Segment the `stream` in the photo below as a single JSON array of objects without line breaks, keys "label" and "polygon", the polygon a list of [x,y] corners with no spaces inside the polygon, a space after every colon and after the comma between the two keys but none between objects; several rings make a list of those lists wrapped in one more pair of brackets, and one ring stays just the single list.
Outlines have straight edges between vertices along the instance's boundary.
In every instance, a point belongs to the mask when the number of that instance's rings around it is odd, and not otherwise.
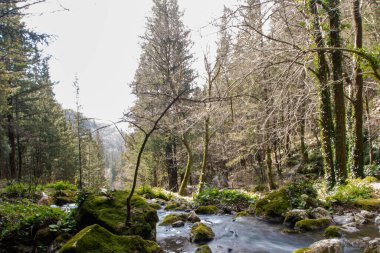
[{"label": "stream", "polygon": [[[291,234],[283,233],[281,224],[272,224],[253,217],[239,217],[235,220],[233,215],[199,215],[201,221],[211,227],[215,234],[215,239],[208,243],[213,253],[290,253],[299,248],[306,247],[318,240],[324,239],[322,232],[314,232],[298,234]],[[187,222],[184,227],[174,228],[170,226],[157,226],[157,241],[164,251],[168,253],[186,252],[191,253],[195,252],[198,245],[190,242],[189,240],[192,223]],[[376,225],[367,225],[358,232],[350,234],[343,239],[351,242],[357,239],[361,239],[368,236],[372,238],[379,237],[379,231]],[[345,249],[345,253],[358,253],[363,251],[358,248],[356,248],[346,243]],[[158,212],[160,223],[165,215],[172,213],[181,213],[179,212],[168,212],[161,209]]]}]

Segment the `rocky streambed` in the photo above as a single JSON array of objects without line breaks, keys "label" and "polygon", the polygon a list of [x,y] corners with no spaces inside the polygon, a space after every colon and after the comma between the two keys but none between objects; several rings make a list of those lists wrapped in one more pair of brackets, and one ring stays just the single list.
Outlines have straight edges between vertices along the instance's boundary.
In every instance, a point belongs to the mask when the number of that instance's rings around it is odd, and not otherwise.
[{"label": "rocky streambed", "polygon": [[[208,214],[206,215],[199,215],[201,222],[209,226],[215,234],[215,239],[207,243],[213,253],[226,253],[230,252],[249,253],[287,253],[292,252],[297,249],[307,247],[315,242],[324,239],[323,231],[294,234],[284,232],[284,228],[282,224],[275,224],[253,217],[237,217],[230,215],[224,215]],[[169,253],[176,252],[195,252],[200,245],[191,242],[190,237],[192,223],[186,222],[183,227],[163,226],[157,225],[157,234],[156,238],[158,243],[164,251]],[[363,248],[367,246],[369,241],[379,236],[379,230],[376,224],[370,223],[360,225],[358,230],[343,232],[343,236],[339,239],[344,245],[344,252],[350,253],[363,252]],[[349,214],[334,217],[337,222],[343,225],[353,223],[353,217]],[[158,224],[169,214],[180,214],[185,212],[169,211],[159,209],[158,214],[160,220]]]}]

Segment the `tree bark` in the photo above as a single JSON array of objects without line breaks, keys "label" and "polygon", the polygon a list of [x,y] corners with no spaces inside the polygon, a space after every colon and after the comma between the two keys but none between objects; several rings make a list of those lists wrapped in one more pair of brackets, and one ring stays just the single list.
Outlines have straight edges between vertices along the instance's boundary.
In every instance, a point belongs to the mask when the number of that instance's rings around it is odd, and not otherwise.
[{"label": "tree bark", "polygon": [[175,142],[172,140],[166,144],[165,153],[166,151],[166,156],[167,170],[168,176],[169,190],[172,191],[178,191],[178,173],[176,165],[175,156]]},{"label": "tree bark", "polygon": [[[354,134],[353,161],[353,173],[355,177],[364,178],[364,149],[363,126],[363,78],[362,71],[360,67],[360,57],[354,54],[354,71],[353,69],[355,92],[354,109],[354,113],[353,117],[354,121]],[[360,8],[360,0],[352,0],[352,8],[354,21],[355,33],[355,49],[361,50],[363,46],[362,18]]]},{"label": "tree bark", "polygon": [[[318,62],[318,77],[319,87],[320,109],[320,120],[321,144],[322,152],[324,159],[324,165],[325,175],[328,185],[330,189],[335,185],[336,181],[334,163],[332,145],[333,127],[330,92],[327,82],[328,80],[328,74],[329,70],[328,65],[324,51],[320,50],[317,52]],[[318,49],[324,47],[324,42],[320,25],[317,7],[315,0],[311,0],[309,4],[311,12],[313,15],[314,40]]]},{"label": "tree bark", "polygon": [[[335,122],[336,126],[335,137],[335,163],[337,174],[337,181],[342,184],[344,183],[347,178],[346,157],[346,121],[345,102],[344,93],[343,70],[343,55],[341,50],[338,49],[331,52],[333,81],[334,81],[333,89]],[[330,27],[330,42],[332,47],[337,48],[341,48],[340,29],[340,11],[339,0],[328,0],[328,11]]]},{"label": "tree bark", "polygon": [[191,169],[193,164],[193,155],[191,147],[189,142],[188,139],[187,133],[185,133],[182,138],[182,141],[186,149],[187,153],[187,162],[184,177],[181,183],[179,191],[179,195],[183,196],[186,195],[186,187],[188,183],[189,178],[191,173]]},{"label": "tree bark", "polygon": [[272,190],[276,188],[275,184],[274,183],[272,168],[272,161],[271,154],[272,156],[271,148],[269,144],[267,144],[266,151],[266,158],[267,172],[268,184],[269,190]]}]

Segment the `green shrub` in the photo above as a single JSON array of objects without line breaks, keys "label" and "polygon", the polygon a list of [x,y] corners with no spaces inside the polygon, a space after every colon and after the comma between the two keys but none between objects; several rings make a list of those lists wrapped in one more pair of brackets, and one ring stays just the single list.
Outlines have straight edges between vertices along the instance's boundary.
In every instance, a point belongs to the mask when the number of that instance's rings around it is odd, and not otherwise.
[{"label": "green shrub", "polygon": [[375,164],[368,164],[370,165],[365,165],[364,170],[364,174],[367,176],[371,176],[376,178],[380,178],[379,167],[379,165]]},{"label": "green shrub", "polygon": [[167,201],[169,201],[170,200],[170,196],[166,195],[161,188],[152,188],[152,187],[148,185],[144,185],[140,187],[136,190],[136,192],[137,194],[144,197],[148,199],[161,199]]},{"label": "green shrub", "polygon": [[372,197],[372,189],[367,184],[369,183],[364,179],[351,179],[349,180],[348,180],[347,184],[338,186],[334,189],[326,199],[327,201],[331,203],[348,204],[352,204],[356,202],[357,200],[362,199],[368,199]]},{"label": "green shrub", "polygon": [[52,188],[58,191],[65,190],[69,190],[76,191],[77,189],[77,187],[71,183],[66,181],[58,181],[56,182],[47,184],[45,187],[46,188]]},{"label": "green shrub", "polygon": [[248,208],[251,204],[255,202],[257,198],[255,196],[251,196],[241,191],[237,190],[232,190],[226,189],[220,190],[217,188],[205,188],[202,192],[195,196],[195,200],[197,204],[203,206],[214,205],[220,208],[227,206],[235,210],[242,210]]},{"label": "green shrub", "polygon": [[285,190],[288,196],[292,207],[295,208],[307,208],[314,205],[313,201],[318,201],[315,199],[317,196],[317,192],[310,181],[303,180],[299,180],[289,184],[285,187]]},{"label": "green shrub", "polygon": [[13,182],[5,187],[4,190],[5,195],[9,197],[16,198],[26,198],[33,197],[34,194],[35,196],[36,186],[20,182]]},{"label": "green shrub", "polygon": [[18,203],[13,203],[3,202],[0,206],[0,217],[2,217],[2,228],[0,236],[0,239],[9,236],[19,233],[20,231],[33,226],[38,226],[42,224],[58,224],[58,222],[64,223],[69,221],[68,214],[62,211],[58,208],[52,208],[48,206],[38,205],[25,200]]}]

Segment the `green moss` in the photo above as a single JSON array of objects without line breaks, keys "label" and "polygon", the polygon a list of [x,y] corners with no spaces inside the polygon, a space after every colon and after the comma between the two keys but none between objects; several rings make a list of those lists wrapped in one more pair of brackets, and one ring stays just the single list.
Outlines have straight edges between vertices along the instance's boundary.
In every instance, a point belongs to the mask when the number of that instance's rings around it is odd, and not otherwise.
[{"label": "green moss", "polygon": [[198,223],[195,223],[191,230],[191,234],[190,237],[192,242],[197,243],[202,243],[210,241],[214,239],[215,235],[211,228],[200,222],[196,222]]},{"label": "green moss", "polygon": [[249,207],[249,205],[255,202],[257,198],[248,194],[238,190],[234,190],[226,189],[220,190],[217,188],[205,188],[202,192],[195,196],[194,200],[197,204],[201,206],[214,205],[220,208],[227,206],[232,210],[239,211],[243,210]]},{"label": "green moss", "polygon": [[372,196],[372,189],[369,185],[368,187],[368,182],[364,179],[351,179],[347,181],[347,184],[338,186],[332,192],[326,199],[329,203],[348,204],[355,204],[356,201],[360,199],[370,199]]},{"label": "green moss", "polygon": [[372,211],[377,210],[380,206],[380,199],[374,199],[370,198],[372,199],[358,199],[354,202],[355,204],[356,205],[366,210]]},{"label": "green moss", "polygon": [[194,211],[198,214],[216,214],[218,212],[218,208],[216,206],[212,205],[207,205],[209,206],[202,206],[196,207],[198,208]]},{"label": "green moss", "polygon": [[119,253],[130,252],[153,253],[157,253],[162,252],[158,245],[152,241],[148,241],[143,239],[139,236],[121,236],[115,235],[99,225],[96,224],[91,226],[87,227],[82,230],[71,239],[60,249],[59,253]]},{"label": "green moss", "polygon": [[283,218],[284,214],[291,208],[291,204],[287,195],[286,194],[285,189],[280,189],[280,190],[272,192],[265,197],[261,199],[256,202],[255,211],[256,215],[261,216],[265,218],[276,218],[278,217]]},{"label": "green moss", "polygon": [[203,245],[199,247],[198,247],[196,251],[196,253],[212,253],[212,252],[209,246],[207,245]]},{"label": "green moss", "polygon": [[185,222],[186,222],[187,218],[187,215],[185,214],[170,214],[166,216],[165,216],[163,220],[159,225],[162,226],[167,226],[172,224],[177,221],[181,220]]},{"label": "green moss", "polygon": [[167,210],[174,210],[180,206],[180,204],[176,202],[172,201],[170,202],[168,202],[164,209]]},{"label": "green moss", "polygon": [[161,208],[161,206],[157,203],[150,203],[149,205],[156,210],[162,209]]},{"label": "green moss", "polygon": [[142,196],[148,199],[161,199],[167,201],[171,200],[170,199],[170,196],[164,193],[162,188],[152,188],[152,187],[148,185],[144,185],[144,186],[139,187],[136,191],[137,194]]},{"label": "green moss", "polygon": [[98,224],[116,234],[125,235],[138,235],[146,239],[155,239],[155,228],[158,218],[156,210],[146,203],[144,199],[136,195],[132,197],[131,203],[132,209],[131,218],[131,222],[129,226],[125,226],[126,216],[126,200],[129,193],[124,191],[116,191],[107,196],[92,194],[87,197],[79,208],[76,219],[80,228],[94,224]]},{"label": "green moss", "polygon": [[335,226],[330,226],[326,228],[324,232],[324,236],[327,238],[340,238],[342,235],[340,231],[339,227]]},{"label": "green moss", "polygon": [[246,211],[242,211],[235,214],[237,215],[234,216],[239,217],[243,217],[251,215],[250,214],[250,213]]},{"label": "green moss", "polygon": [[296,222],[295,227],[296,230],[301,231],[308,231],[319,230],[327,227],[331,224],[331,220],[326,218],[322,218],[318,219],[306,219]]},{"label": "green moss", "polygon": [[304,253],[308,251],[309,250],[311,249],[307,247],[303,248],[300,248],[293,251],[292,253]]}]

